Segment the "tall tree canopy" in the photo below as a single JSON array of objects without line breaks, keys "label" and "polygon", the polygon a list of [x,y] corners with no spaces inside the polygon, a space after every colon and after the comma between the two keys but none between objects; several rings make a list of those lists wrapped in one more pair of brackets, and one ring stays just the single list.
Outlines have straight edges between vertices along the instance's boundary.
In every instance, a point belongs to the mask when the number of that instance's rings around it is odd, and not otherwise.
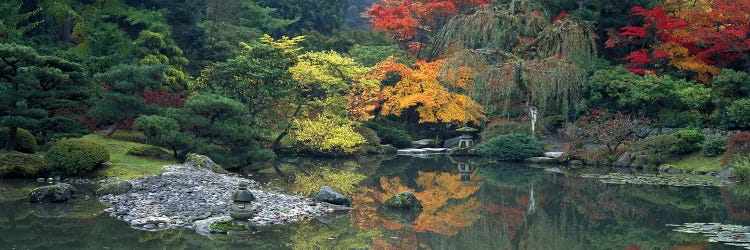
[{"label": "tall tree canopy", "polygon": [[55,115],[56,110],[80,105],[90,97],[91,93],[85,90],[90,86],[84,71],[80,65],[54,56],[42,56],[30,47],[13,44],[0,44],[0,101],[0,114],[0,126],[7,127],[10,132],[5,148],[10,150],[14,144],[17,128],[32,129],[43,134],[55,124],[63,121],[64,117]]},{"label": "tall tree canopy", "polygon": [[596,53],[595,35],[590,24],[572,17],[551,21],[541,14],[544,10],[526,1],[513,1],[508,4],[484,5],[471,14],[460,15],[450,21],[441,32],[438,44],[449,51],[446,68],[455,71],[463,67],[474,69],[476,73],[472,95],[489,113],[509,112],[510,103],[519,102],[540,108],[543,113],[560,113],[567,117],[573,115],[585,82],[585,66],[592,61]]}]

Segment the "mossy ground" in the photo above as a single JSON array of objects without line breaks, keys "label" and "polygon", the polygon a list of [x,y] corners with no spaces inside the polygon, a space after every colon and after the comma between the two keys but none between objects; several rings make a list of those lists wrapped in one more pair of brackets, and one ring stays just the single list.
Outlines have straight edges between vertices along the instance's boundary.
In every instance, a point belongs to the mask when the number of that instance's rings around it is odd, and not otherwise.
[{"label": "mossy ground", "polygon": [[691,154],[683,156],[679,158],[674,162],[668,163],[675,169],[685,170],[689,172],[695,171],[706,172],[719,172],[723,169],[720,156],[711,157],[707,157],[701,152],[696,152]]},{"label": "mossy ground", "polygon": [[[136,146],[144,146],[144,144],[130,141],[124,141],[122,137],[117,137],[107,138],[94,134],[82,137],[85,139],[95,141],[100,143],[106,147],[110,154],[110,165],[98,169],[93,173],[94,177],[103,178],[116,177],[122,179],[133,179],[160,174],[164,172],[162,167],[168,165],[176,164],[177,162],[154,159],[140,157],[126,154],[130,149]],[[127,138],[133,138],[138,137],[131,132]]]},{"label": "mossy ground", "polygon": [[0,151],[0,178],[15,177],[22,177],[31,178],[40,176],[45,170],[43,158],[41,156],[33,154],[29,154],[13,151]]}]

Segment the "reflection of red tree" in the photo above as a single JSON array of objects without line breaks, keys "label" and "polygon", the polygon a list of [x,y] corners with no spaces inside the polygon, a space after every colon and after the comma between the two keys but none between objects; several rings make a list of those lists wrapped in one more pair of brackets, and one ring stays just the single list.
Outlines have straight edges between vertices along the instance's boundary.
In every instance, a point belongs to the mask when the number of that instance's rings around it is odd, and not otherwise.
[{"label": "reflection of red tree", "polygon": [[489,217],[490,222],[501,225],[503,225],[507,228],[508,238],[514,238],[519,230],[522,228],[525,223],[525,215],[523,210],[513,207],[494,204],[491,204],[482,206],[484,210],[491,214]]},{"label": "reflection of red tree", "polygon": [[583,180],[576,178],[565,178],[562,185],[565,189],[563,198],[562,199],[563,203],[575,208],[588,219],[593,220],[604,220],[622,218],[641,218],[645,216],[647,211],[642,207],[637,204],[632,204],[626,196],[627,192],[622,192],[623,186],[601,183],[594,180]]},{"label": "reflection of red tree", "polygon": [[747,209],[750,207],[750,201],[741,198],[736,196],[730,192],[725,189],[721,189],[720,192],[722,196],[723,200],[723,204],[728,215],[733,218],[743,220],[750,219],[750,210]]},{"label": "reflection of red tree", "polygon": [[708,242],[685,242],[687,243],[683,243],[674,245],[668,247],[667,250],[708,250],[709,248]]}]

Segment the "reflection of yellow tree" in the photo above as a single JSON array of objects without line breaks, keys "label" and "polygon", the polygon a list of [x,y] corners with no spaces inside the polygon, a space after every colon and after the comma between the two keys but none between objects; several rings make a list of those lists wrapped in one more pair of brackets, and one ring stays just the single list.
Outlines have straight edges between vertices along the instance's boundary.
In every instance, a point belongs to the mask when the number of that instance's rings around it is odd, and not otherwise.
[{"label": "reflection of yellow tree", "polygon": [[324,167],[317,173],[313,173],[305,175],[301,174],[295,177],[294,184],[292,187],[292,192],[297,194],[306,195],[311,195],[316,193],[323,186],[330,186],[346,194],[353,192],[356,188],[356,184],[365,179],[364,175],[347,171],[345,170],[334,171],[329,168]]},{"label": "reflection of yellow tree", "polygon": [[[476,184],[469,184],[461,182],[460,175],[453,175],[449,173],[429,173],[420,171],[416,181],[419,192],[402,184],[398,177],[391,178],[381,177],[380,182],[382,191],[374,188],[361,192],[352,195],[353,201],[353,208],[350,214],[352,226],[363,229],[384,228],[391,230],[405,229],[404,235],[411,235],[415,233],[428,231],[444,235],[456,235],[460,229],[472,224],[480,218],[479,210],[480,204],[475,198],[468,198],[481,187]],[[411,191],[422,202],[423,210],[411,226],[406,228],[401,223],[385,219],[378,215],[377,209],[387,197],[405,191]],[[388,247],[383,247],[387,241],[378,237],[384,236],[382,231],[372,242],[377,243],[379,249]],[[472,174],[472,179],[478,178],[476,174]],[[452,200],[457,202],[448,202]]]}]

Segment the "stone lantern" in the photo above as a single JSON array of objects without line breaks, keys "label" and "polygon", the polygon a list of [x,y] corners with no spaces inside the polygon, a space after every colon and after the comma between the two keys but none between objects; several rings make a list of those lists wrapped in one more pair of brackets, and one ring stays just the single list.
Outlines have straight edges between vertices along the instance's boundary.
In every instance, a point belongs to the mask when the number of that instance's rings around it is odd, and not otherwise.
[{"label": "stone lantern", "polygon": [[253,218],[257,212],[251,206],[251,202],[256,199],[252,193],[252,192],[247,189],[248,183],[246,180],[241,180],[239,184],[238,190],[232,194],[232,200],[233,202],[231,208],[230,217],[236,220],[247,220]]},{"label": "stone lantern", "polygon": [[468,127],[463,127],[456,130],[458,132],[462,132],[463,134],[462,135],[458,137],[458,148],[470,148],[474,146],[473,136],[470,134],[477,132],[478,130],[474,128]]}]

